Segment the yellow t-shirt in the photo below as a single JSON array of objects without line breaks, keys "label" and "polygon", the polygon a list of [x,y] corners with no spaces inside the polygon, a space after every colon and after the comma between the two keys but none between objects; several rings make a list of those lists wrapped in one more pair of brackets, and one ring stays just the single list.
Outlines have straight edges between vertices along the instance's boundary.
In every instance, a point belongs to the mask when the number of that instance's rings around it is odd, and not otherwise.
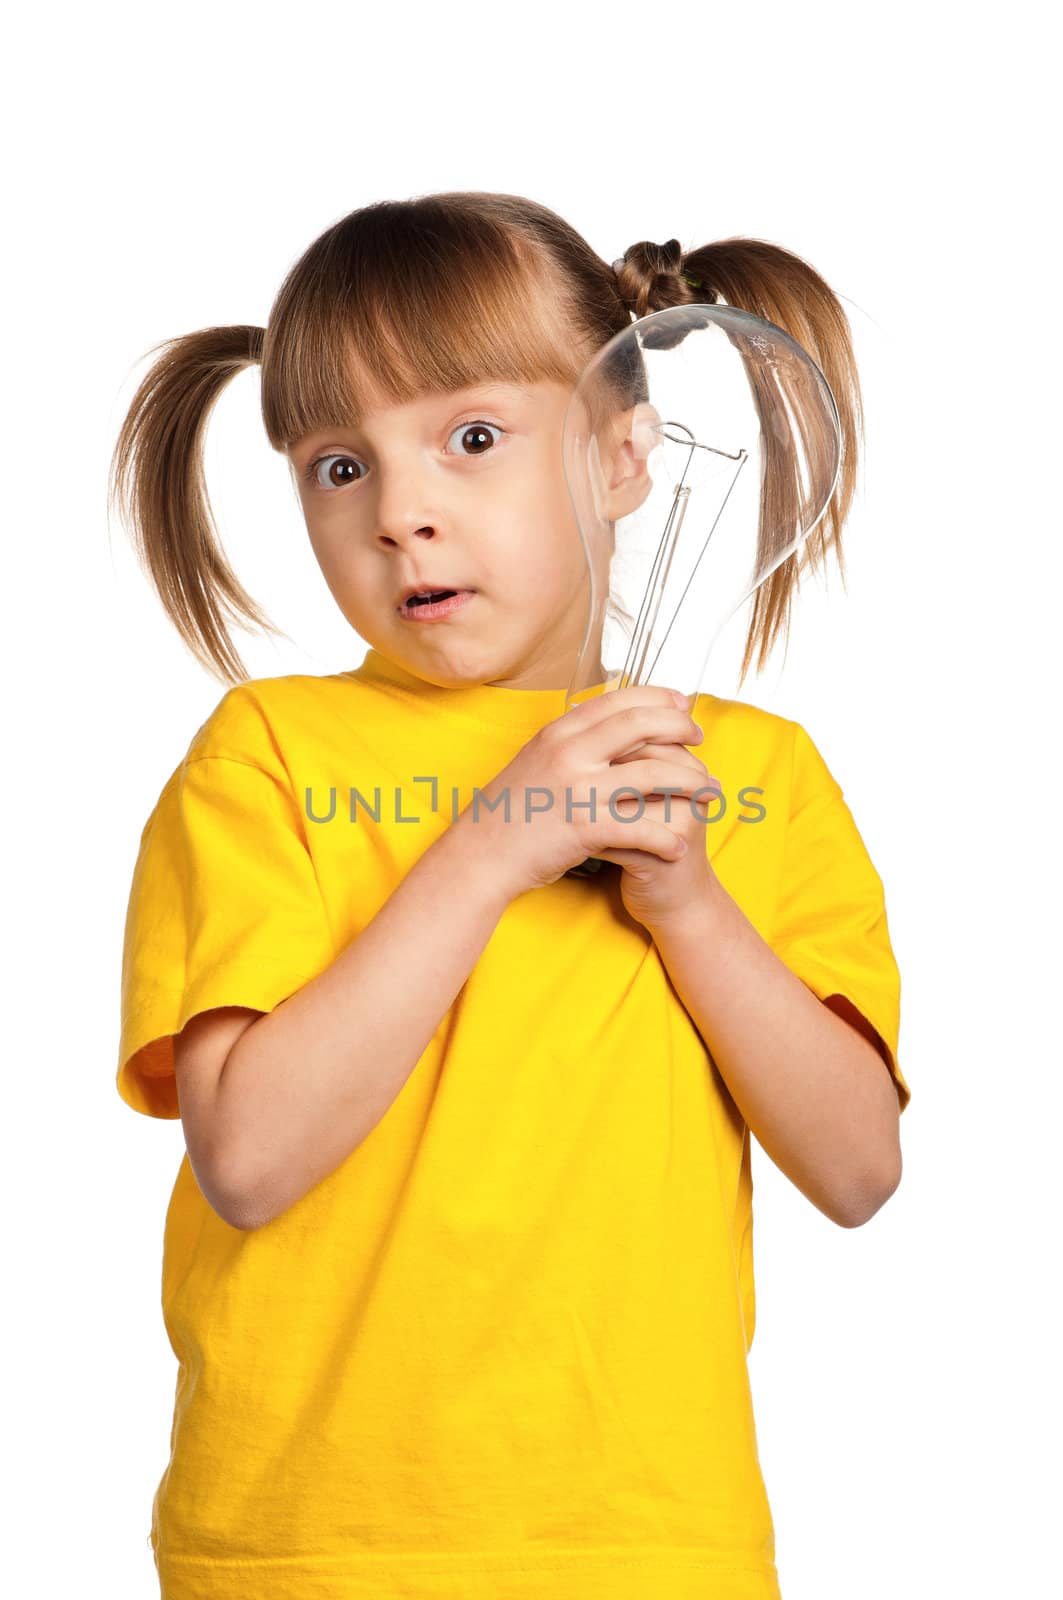
[{"label": "yellow t-shirt", "polygon": [[[645,930],[623,911],[616,868],[595,878],[566,878],[513,899],[433,1039],[381,1121],[333,1173],[266,1227],[242,1232],[217,1217],[182,1158],[165,1222],[162,1310],[178,1366],[170,1459],[153,1499],[151,1539],[165,1600],[539,1600],[548,1591],[566,1600],[767,1600],[778,1595],[773,1526],[758,1459],[746,1357],[755,1326],[749,1133]],[[371,648],[359,669],[329,676],[293,675],[244,683],[226,692],[164,787],[141,838],[126,920],[118,1090],[131,1107],[152,1117],[178,1116],[171,1039],[196,1012],[228,1004],[268,1011],[322,971],[369,922],[420,855],[541,725],[564,713],[564,691],[429,686]],[[715,873],[761,933],[817,995],[845,994],[877,1030],[904,1106],[909,1094],[896,1062],[900,992],[879,880],[837,784],[801,725],[751,706],[703,694],[694,711],[707,736],[698,751],[722,784],[728,809],[705,833]]]}]

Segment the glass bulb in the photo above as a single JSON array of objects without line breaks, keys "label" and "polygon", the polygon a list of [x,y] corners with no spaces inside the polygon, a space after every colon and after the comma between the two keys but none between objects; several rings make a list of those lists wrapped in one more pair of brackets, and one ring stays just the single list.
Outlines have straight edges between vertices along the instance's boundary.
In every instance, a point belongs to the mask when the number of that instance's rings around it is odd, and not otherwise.
[{"label": "glass bulb", "polygon": [[[837,407],[826,378],[807,352],[782,329],[748,312],[730,306],[697,304],[669,308],[636,320],[599,350],[584,369],[571,396],[562,431],[564,470],[591,576],[587,624],[565,703],[631,685],[663,685],[694,696],[700,691],[711,650],[728,620],[804,542],[828,509],[841,469],[841,437]],[[576,876],[606,864],[591,858]]]}]

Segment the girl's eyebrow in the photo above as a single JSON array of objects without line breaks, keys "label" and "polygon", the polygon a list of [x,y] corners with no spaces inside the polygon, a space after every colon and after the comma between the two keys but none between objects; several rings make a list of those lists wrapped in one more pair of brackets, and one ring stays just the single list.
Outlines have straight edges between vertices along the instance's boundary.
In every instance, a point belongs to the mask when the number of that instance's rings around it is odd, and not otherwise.
[{"label": "girl's eyebrow", "polygon": [[424,398],[436,399],[440,401],[459,402],[467,398],[471,404],[471,397],[495,395],[502,397],[534,398],[534,390],[526,383],[485,380],[453,390],[441,392],[437,395],[429,395]]},{"label": "girl's eyebrow", "polygon": [[[526,383],[484,380],[455,390],[440,392],[438,396],[430,395],[423,398],[437,398],[441,401],[460,402],[467,397],[467,403],[471,404],[475,396],[517,397],[523,399],[534,399],[534,390]],[[340,424],[334,427],[318,430],[297,441],[292,447],[293,451],[312,450],[318,447],[314,442],[328,437],[338,437],[344,434],[356,435],[359,430],[356,425]]]}]

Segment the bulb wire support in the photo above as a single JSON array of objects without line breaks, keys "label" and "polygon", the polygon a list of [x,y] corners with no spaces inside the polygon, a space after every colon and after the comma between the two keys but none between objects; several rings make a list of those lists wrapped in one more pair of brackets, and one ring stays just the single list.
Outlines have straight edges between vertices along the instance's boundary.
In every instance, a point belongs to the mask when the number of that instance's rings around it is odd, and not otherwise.
[{"label": "bulb wire support", "polygon": [[[670,441],[687,445],[688,452],[657,549],[650,575],[633,631],[624,666],[613,688],[637,685],[651,677],[675,620],[748,456],[744,448],[730,452],[698,442],[690,430],[680,422],[668,421],[657,426],[656,431]],[[730,484],[677,603],[648,672],[643,675],[646,655],[650,645],[693,487],[685,482],[695,449],[702,449],[737,463]],[[614,864],[601,858],[589,857],[567,870],[565,877],[596,877],[604,867]],[[669,433],[667,429],[680,429],[682,434]]]}]

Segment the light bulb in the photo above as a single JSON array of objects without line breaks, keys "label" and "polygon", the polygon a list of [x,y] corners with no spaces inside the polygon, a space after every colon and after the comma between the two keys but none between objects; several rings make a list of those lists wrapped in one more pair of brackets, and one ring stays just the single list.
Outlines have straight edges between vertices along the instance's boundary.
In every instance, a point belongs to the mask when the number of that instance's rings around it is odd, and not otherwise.
[{"label": "light bulb", "polygon": [[[804,542],[828,509],[841,469],[841,436],[836,403],[824,375],[803,347],[776,325],[732,306],[696,304],[669,308],[636,320],[594,355],[575,385],[561,430],[564,470],[590,573],[588,617],[565,705],[618,688],[654,684],[697,695],[712,649],[728,620]],[[607,863],[592,857],[570,874],[587,876]]]}]

